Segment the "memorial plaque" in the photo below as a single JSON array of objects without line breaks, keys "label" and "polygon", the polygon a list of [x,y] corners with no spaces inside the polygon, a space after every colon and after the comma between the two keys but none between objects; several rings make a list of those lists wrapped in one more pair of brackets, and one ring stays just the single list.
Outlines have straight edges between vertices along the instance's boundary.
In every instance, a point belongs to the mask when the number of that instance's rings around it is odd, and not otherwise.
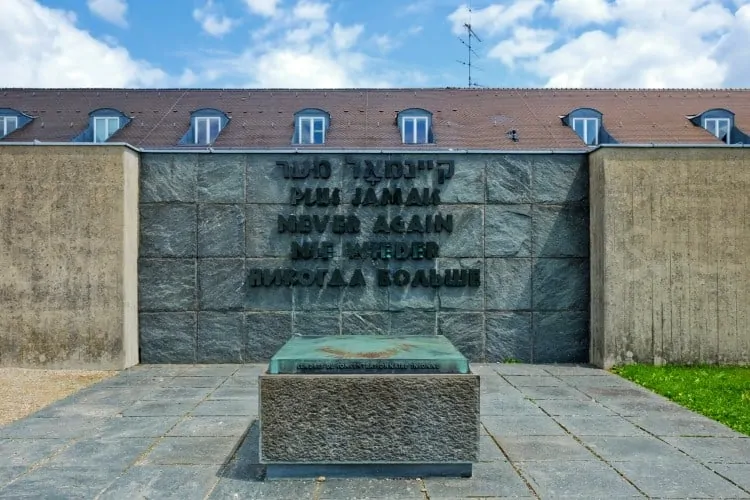
[{"label": "memorial plaque", "polygon": [[341,335],[342,336],[294,337],[288,342],[272,357],[268,374],[364,374],[371,373],[388,374],[431,373],[454,374],[469,374],[469,361],[444,336],[364,336]]}]

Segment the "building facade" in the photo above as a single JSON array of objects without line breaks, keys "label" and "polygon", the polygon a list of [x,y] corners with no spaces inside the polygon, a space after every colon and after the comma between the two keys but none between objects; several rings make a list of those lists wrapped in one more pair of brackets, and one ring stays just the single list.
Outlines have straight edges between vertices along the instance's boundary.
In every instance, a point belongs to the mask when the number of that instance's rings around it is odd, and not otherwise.
[{"label": "building facade", "polygon": [[415,89],[299,91],[289,90],[73,90],[7,89],[0,96],[0,211],[4,216],[1,256],[5,286],[0,298],[0,366],[123,367],[138,363],[240,363],[266,360],[293,335],[446,335],[470,360],[491,362],[590,363],[608,367],[620,363],[750,362],[750,329],[747,324],[748,233],[745,117],[735,113],[750,97],[746,91],[608,91]]}]

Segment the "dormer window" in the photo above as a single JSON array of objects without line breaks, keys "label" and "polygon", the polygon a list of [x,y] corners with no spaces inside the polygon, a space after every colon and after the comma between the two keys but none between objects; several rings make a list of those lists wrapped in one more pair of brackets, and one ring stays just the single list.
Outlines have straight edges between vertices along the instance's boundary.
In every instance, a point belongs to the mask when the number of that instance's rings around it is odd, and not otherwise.
[{"label": "dormer window", "polygon": [[11,108],[0,108],[0,139],[4,138],[17,130],[22,128],[32,121],[33,118],[23,113]]},{"label": "dormer window", "polygon": [[295,129],[292,142],[299,145],[323,145],[326,141],[326,133],[330,123],[330,115],[326,112],[320,109],[306,108],[295,113]]},{"label": "dormer window", "polygon": [[111,116],[97,116],[93,118],[93,142],[98,143],[105,143],[120,127],[120,118]]},{"label": "dormer window", "polygon": [[219,117],[196,117],[194,120],[194,144],[210,144],[214,142],[218,136],[221,128],[221,122]]},{"label": "dormer window", "polygon": [[179,142],[180,145],[211,145],[215,142],[231,119],[223,112],[217,109],[211,108],[204,108],[192,112],[191,116],[189,129]]},{"label": "dormer window", "polygon": [[590,108],[579,108],[572,111],[567,115],[561,117],[563,124],[570,127],[586,145],[593,146],[604,144],[616,143],[603,126],[603,115],[598,110]]},{"label": "dormer window", "polygon": [[733,113],[727,109],[719,108],[707,110],[700,114],[686,117],[697,127],[702,127],[709,133],[721,141],[727,144],[746,144],[750,142],[750,138],[741,130],[736,126]]},{"label": "dormer window", "polygon": [[402,111],[398,114],[397,118],[401,133],[402,144],[427,144],[433,142],[431,122],[432,114],[425,110],[415,108]]},{"label": "dormer window", "polygon": [[719,139],[728,144],[731,144],[731,134],[732,122],[730,118],[704,118],[704,128]]}]

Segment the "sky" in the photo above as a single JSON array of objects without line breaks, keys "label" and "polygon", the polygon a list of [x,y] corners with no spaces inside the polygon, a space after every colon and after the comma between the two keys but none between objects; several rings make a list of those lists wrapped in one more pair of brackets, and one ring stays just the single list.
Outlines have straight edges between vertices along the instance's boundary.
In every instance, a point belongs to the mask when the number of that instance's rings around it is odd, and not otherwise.
[{"label": "sky", "polygon": [[467,36],[463,25],[469,23],[481,41],[474,40],[472,81],[481,87],[634,88],[683,88],[750,87],[750,0],[472,0],[471,5],[460,0],[0,0],[0,87],[190,87],[219,88],[464,87],[468,85]]}]

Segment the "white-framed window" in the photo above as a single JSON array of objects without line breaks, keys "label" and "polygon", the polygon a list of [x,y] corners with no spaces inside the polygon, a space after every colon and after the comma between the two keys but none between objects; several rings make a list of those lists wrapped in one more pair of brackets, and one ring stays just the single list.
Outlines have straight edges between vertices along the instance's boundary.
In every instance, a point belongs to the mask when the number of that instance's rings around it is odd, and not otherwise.
[{"label": "white-framed window", "polygon": [[101,117],[93,117],[93,142],[98,143],[102,143],[107,141],[120,127],[120,117],[101,116]]},{"label": "white-framed window", "polygon": [[18,127],[18,118],[15,116],[0,116],[0,137],[3,137],[15,131]]},{"label": "white-framed window", "polygon": [[704,128],[712,134],[724,142],[730,145],[731,123],[730,118],[704,118]]},{"label": "white-framed window", "polygon": [[219,134],[221,126],[221,121],[219,117],[213,116],[208,117],[194,117],[194,144],[212,144]]},{"label": "white-framed window", "polygon": [[429,142],[429,121],[428,117],[421,116],[423,117],[402,117],[402,142],[405,144],[425,144]]},{"label": "white-framed window", "polygon": [[307,116],[298,117],[298,144],[325,144],[325,117]]},{"label": "white-framed window", "polygon": [[597,145],[599,142],[599,119],[592,117],[583,117],[579,118],[572,118],[572,128],[587,145]]}]

